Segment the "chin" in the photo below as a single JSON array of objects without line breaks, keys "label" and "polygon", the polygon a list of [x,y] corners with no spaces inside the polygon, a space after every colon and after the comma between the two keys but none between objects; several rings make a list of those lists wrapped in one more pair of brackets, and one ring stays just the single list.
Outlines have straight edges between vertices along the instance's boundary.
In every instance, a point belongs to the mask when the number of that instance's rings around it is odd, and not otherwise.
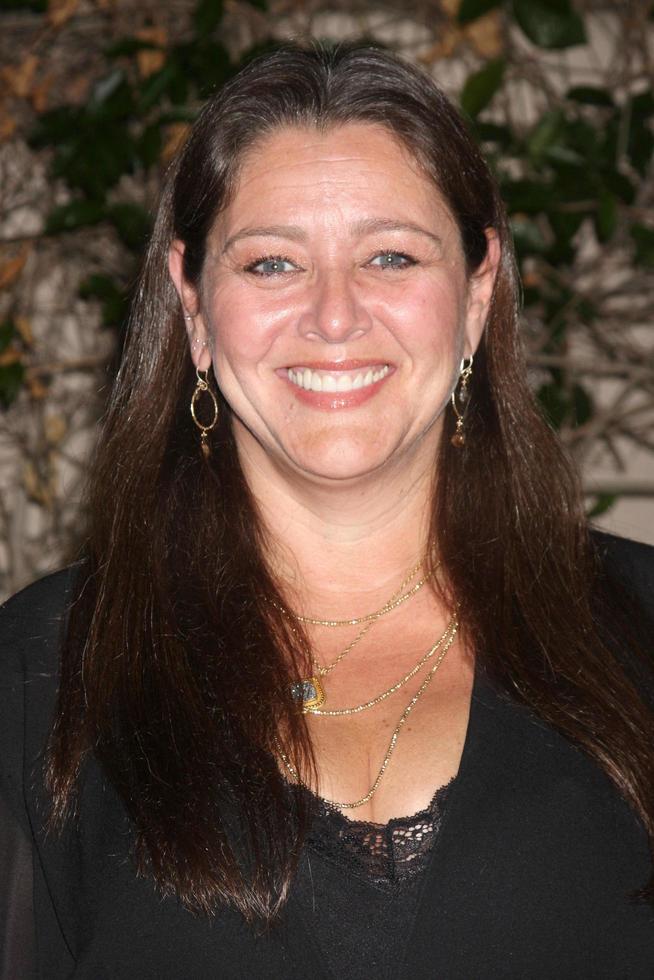
[{"label": "chin", "polygon": [[326,445],[303,447],[287,447],[286,454],[294,470],[320,481],[333,481],[346,482],[360,479],[381,471],[389,464],[394,457],[396,447],[373,445],[369,442],[362,444],[360,440],[351,441],[339,439],[330,442]]}]

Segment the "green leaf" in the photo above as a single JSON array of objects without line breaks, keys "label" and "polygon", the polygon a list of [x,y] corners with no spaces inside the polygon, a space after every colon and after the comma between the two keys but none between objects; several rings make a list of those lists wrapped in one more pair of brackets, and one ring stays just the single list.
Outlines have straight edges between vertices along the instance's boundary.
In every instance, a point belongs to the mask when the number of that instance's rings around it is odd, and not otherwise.
[{"label": "green leaf", "polygon": [[614,506],[618,496],[614,494],[603,493],[595,495],[595,501],[588,510],[586,515],[589,520],[593,519],[605,513]]},{"label": "green leaf", "polygon": [[590,420],[594,413],[594,405],[591,397],[584,387],[579,384],[574,384],[572,392],[572,405],[573,417],[575,425],[579,426],[583,425]]},{"label": "green leaf", "polygon": [[56,208],[48,216],[45,226],[45,234],[57,234],[97,224],[106,217],[106,210],[104,205],[96,201],[77,200]]},{"label": "green leaf", "polygon": [[489,104],[496,92],[500,88],[503,78],[506,64],[504,59],[495,59],[487,63],[483,68],[469,76],[464,85],[460,100],[462,109],[470,116],[474,118]]},{"label": "green leaf", "polygon": [[160,71],[154,73],[144,80],[140,93],[136,109],[139,115],[144,114],[175,86],[181,70],[178,62],[174,55],[171,55]]},{"label": "green leaf", "polygon": [[599,309],[594,303],[586,298],[578,300],[576,309],[580,321],[586,325],[590,325],[596,321],[599,315]]},{"label": "green leaf", "polygon": [[635,198],[635,189],[631,181],[623,174],[614,170],[602,170],[602,179],[607,189],[617,197],[621,201],[627,204],[632,204]]},{"label": "green leaf", "polygon": [[159,124],[153,124],[145,128],[137,142],[136,147],[136,151],[141,162],[147,168],[158,162],[162,148],[162,143],[161,130]]},{"label": "green leaf", "polygon": [[632,97],[630,105],[632,114],[646,118],[654,114],[654,95],[649,88]]},{"label": "green leaf", "polygon": [[515,217],[511,220],[512,232],[517,254],[521,259],[529,255],[542,254],[547,250],[547,245],[540,228],[536,222],[527,218]]},{"label": "green leaf", "polygon": [[612,97],[608,91],[602,88],[591,86],[576,86],[569,89],[565,96],[567,100],[589,105],[612,107],[614,104]]},{"label": "green leaf", "polygon": [[0,11],[19,10],[24,10],[36,13],[44,13],[47,9],[47,0],[0,0]]},{"label": "green leaf", "polygon": [[529,214],[537,213],[548,209],[551,203],[551,185],[529,180],[518,180],[514,181],[506,180],[502,182],[502,194],[510,213],[523,212]]},{"label": "green leaf", "polygon": [[108,276],[95,273],[82,282],[79,288],[79,294],[82,299],[98,299],[101,303],[103,326],[118,326],[126,319],[129,305],[127,296],[121,288]]},{"label": "green leaf", "polygon": [[87,197],[102,200],[106,197],[107,191],[117,183],[124,174],[132,171],[137,160],[137,148],[133,138],[123,121],[103,121],[93,120],[72,140],[59,145],[53,161],[53,173],[64,178],[70,187],[82,189]]},{"label": "green leaf", "polygon": [[107,210],[107,217],[116,229],[120,238],[127,247],[134,251],[139,251],[144,245],[149,235],[151,228],[151,221],[147,211],[138,205],[126,202],[111,205]]},{"label": "green leaf", "polygon": [[4,352],[15,337],[16,335],[16,329],[14,321],[9,318],[0,323],[0,353]]},{"label": "green leaf", "polygon": [[491,143],[497,143],[501,148],[506,148],[513,142],[513,135],[508,126],[489,122],[477,121],[475,128],[477,137],[480,142]]},{"label": "green leaf", "polygon": [[634,168],[644,177],[649,167],[654,149],[654,135],[649,126],[649,120],[633,114],[629,130],[627,144],[627,151]]},{"label": "green leaf", "polygon": [[465,25],[477,19],[492,10],[497,8],[502,5],[503,0],[462,0],[457,15],[457,20],[460,25]]},{"label": "green leaf", "polygon": [[568,415],[569,409],[569,403],[564,394],[560,385],[553,381],[545,384],[540,387],[537,392],[537,397],[540,404],[550,425],[555,429],[559,430]]},{"label": "green leaf", "polygon": [[148,50],[159,49],[159,45],[152,42],[139,39],[135,37],[126,37],[112,44],[105,49],[105,55],[109,58],[132,56],[142,50]]},{"label": "green leaf", "polygon": [[513,0],[513,7],[516,20],[528,38],[537,46],[550,49],[562,49],[587,42],[583,21],[574,10],[569,0]]},{"label": "green leaf", "polygon": [[29,141],[31,146],[37,147],[60,143],[72,136],[78,136],[83,113],[78,107],[64,106],[44,113],[39,117],[35,126],[30,135]]},{"label": "green leaf", "polygon": [[12,363],[4,365],[0,365],[0,403],[4,408],[8,408],[11,403],[15,400],[23,384],[25,373],[24,365],[21,362],[17,361]]},{"label": "green leaf", "polygon": [[193,15],[193,21],[196,33],[200,39],[201,38],[212,33],[218,25],[223,15],[223,4],[222,0],[199,0]]},{"label": "green leaf", "polygon": [[530,134],[527,140],[527,149],[531,157],[537,162],[550,147],[557,141],[563,130],[565,119],[562,110],[556,110],[543,115]]},{"label": "green leaf", "polygon": [[635,245],[635,253],[634,258],[636,263],[650,268],[654,268],[654,230],[638,223],[631,226],[630,233]]},{"label": "green leaf", "polygon": [[134,104],[131,89],[121,68],[115,68],[108,74],[99,79],[93,87],[86,111],[88,115],[105,120],[126,118],[133,110]]},{"label": "green leaf", "polygon": [[[180,45],[177,50],[184,81],[193,81],[196,85],[201,98],[206,98],[214,88],[221,86],[233,73],[233,69],[228,51],[220,42],[209,40],[201,40],[194,44]],[[181,89],[178,94],[174,91],[170,96],[179,103],[185,103],[187,99],[186,91]]]},{"label": "green leaf", "polygon": [[615,232],[617,224],[617,202],[615,196],[608,191],[603,189],[600,193],[595,218],[595,228],[598,240],[602,243],[608,242]]},{"label": "green leaf", "polygon": [[570,263],[574,258],[576,250],[574,246],[573,240],[583,221],[585,214],[577,212],[568,212],[552,210],[548,214],[548,219],[554,233],[555,240],[548,250],[547,255],[550,262],[555,265]]}]

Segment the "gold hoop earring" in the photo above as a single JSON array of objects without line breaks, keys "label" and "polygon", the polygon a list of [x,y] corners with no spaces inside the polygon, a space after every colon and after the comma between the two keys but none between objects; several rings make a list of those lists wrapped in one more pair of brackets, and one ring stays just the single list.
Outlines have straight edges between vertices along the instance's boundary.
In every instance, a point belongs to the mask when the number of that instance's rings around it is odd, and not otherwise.
[{"label": "gold hoop earring", "polygon": [[468,385],[471,375],[472,377],[473,356],[471,355],[466,365],[466,358],[462,359],[460,367],[460,376],[456,387],[460,386],[457,397],[457,388],[454,389],[451,396],[451,404],[456,417],[456,429],[451,438],[451,444],[458,448],[464,447],[466,440],[464,429],[466,411],[469,396]]},{"label": "gold hoop earring", "polygon": [[[211,453],[211,450],[207,440],[208,433],[217,425],[219,418],[219,409],[217,400],[208,382],[209,370],[202,372],[196,368],[196,372],[197,382],[191,399],[190,408],[191,414],[193,421],[201,433],[201,448],[204,458],[208,459]],[[213,416],[209,424],[205,424],[201,422],[197,415],[197,400],[205,393],[209,395],[212,404]]]}]

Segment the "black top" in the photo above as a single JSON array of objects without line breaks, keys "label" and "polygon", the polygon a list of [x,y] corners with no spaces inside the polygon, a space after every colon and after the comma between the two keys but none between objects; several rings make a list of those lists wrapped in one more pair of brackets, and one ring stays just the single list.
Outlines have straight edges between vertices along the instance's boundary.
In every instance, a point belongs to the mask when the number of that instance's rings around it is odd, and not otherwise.
[{"label": "black top", "polygon": [[428,806],[417,814],[393,819],[384,824],[352,820],[325,802],[313,797],[316,810],[304,857],[295,885],[298,902],[322,956],[324,967],[334,979],[363,980],[391,980],[398,975],[432,849],[441,826],[448,797],[454,784],[454,780],[437,790]]},{"label": "black top", "polygon": [[[650,862],[645,831],[602,771],[581,752],[527,711],[494,691],[479,669],[475,678],[468,730],[459,772],[450,789],[426,870],[401,914],[401,929],[393,934],[398,978],[571,980],[575,978],[649,980],[654,977],[654,910],[632,895],[649,878]],[[187,913],[174,898],[161,899],[150,881],[136,878],[129,858],[134,834],[122,805],[93,761],[89,764],[80,790],[79,819],[58,838],[44,835],[43,822],[47,807],[40,765],[56,695],[59,636],[71,574],[63,572],[35,584],[9,602],[0,615],[0,790],[15,828],[9,863],[33,854],[33,918],[21,916],[27,945],[33,920],[39,977],[55,980],[66,977],[174,980],[178,978],[276,978],[324,980],[334,975],[326,966],[324,947],[331,930],[315,933],[315,911],[332,916],[327,925],[336,930],[343,917],[332,915],[328,876],[339,870],[310,840],[281,924],[266,936],[256,936],[235,911],[220,910],[212,921]],[[654,616],[654,549],[615,540],[608,546],[629,590],[639,593]],[[345,890],[340,871],[337,882],[349,910],[348,930],[365,938],[371,908],[353,873]],[[13,915],[29,910],[30,890],[14,876]],[[335,975],[353,979],[345,958]],[[372,962],[369,977],[379,976]]]}]

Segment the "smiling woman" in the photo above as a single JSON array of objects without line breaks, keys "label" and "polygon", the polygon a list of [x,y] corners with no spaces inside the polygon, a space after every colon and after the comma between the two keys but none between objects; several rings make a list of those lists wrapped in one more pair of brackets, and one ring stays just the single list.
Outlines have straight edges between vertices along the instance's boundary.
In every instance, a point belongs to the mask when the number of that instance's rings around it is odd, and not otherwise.
[{"label": "smiling woman", "polygon": [[0,905],[8,907],[5,943],[8,976],[83,977],[457,978],[650,977],[654,953],[648,842],[654,838],[654,668],[651,655],[653,560],[650,548],[594,535],[587,526],[575,477],[531,398],[521,351],[511,239],[495,183],[459,116],[428,77],[385,52],[364,48],[290,48],[255,60],[207,104],[168,175],[132,313],[129,337],[93,469],[88,546],[79,564],[22,592],[2,610],[0,848],[12,856]]},{"label": "smiling woman", "polygon": [[280,127],[259,142],[241,163],[237,186],[209,234],[203,274],[197,285],[184,277],[184,242],[176,240],[170,254],[171,273],[184,308],[191,312],[196,366],[203,371],[212,365],[219,388],[231,407],[233,429],[249,485],[266,498],[275,466],[291,466],[297,481],[305,477],[346,480],[374,471],[377,485],[398,466],[410,484],[431,474],[441,434],[443,411],[455,385],[462,356],[470,357],[478,346],[490,300],[499,254],[498,240],[489,229],[490,247],[483,265],[469,279],[458,226],[434,183],[403,144],[378,124],[351,122],[318,132],[305,126]]}]

